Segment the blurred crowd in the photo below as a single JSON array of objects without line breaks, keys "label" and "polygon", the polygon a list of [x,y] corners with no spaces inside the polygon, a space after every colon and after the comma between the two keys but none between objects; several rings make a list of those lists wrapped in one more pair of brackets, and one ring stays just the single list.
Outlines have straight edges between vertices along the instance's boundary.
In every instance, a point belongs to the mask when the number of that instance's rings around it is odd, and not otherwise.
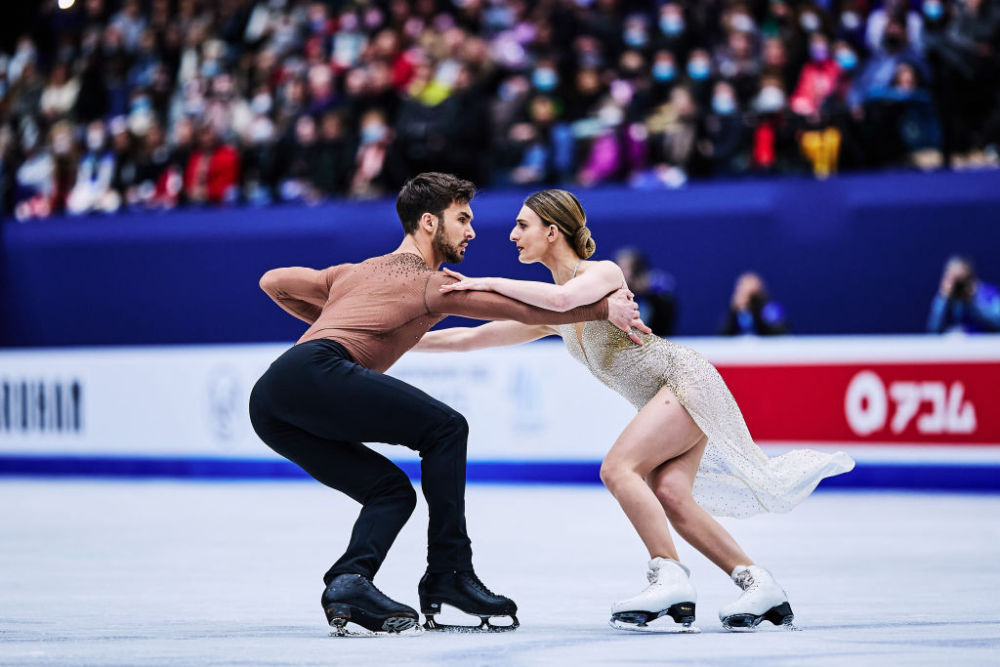
[{"label": "blurred crowd", "polygon": [[0,187],[4,210],[23,221],[65,211],[71,214],[193,205],[376,197],[395,190],[408,176],[424,170],[450,171],[484,186],[626,182],[637,188],[674,188],[693,178],[800,173],[824,177],[837,171],[894,167],[951,168],[996,166],[1000,127],[1000,0],[668,0],[661,2],[614,0],[43,0],[32,24],[0,58]]}]

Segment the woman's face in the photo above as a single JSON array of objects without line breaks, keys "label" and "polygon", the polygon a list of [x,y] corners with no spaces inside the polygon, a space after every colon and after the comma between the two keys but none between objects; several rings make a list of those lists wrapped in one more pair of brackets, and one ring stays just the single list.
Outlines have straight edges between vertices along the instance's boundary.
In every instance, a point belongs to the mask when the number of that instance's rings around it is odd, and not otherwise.
[{"label": "woman's face", "polygon": [[518,258],[521,263],[529,264],[540,261],[547,251],[550,244],[548,238],[549,226],[545,225],[537,214],[527,206],[523,206],[519,213],[514,227],[509,237],[512,242],[516,244],[519,253]]}]

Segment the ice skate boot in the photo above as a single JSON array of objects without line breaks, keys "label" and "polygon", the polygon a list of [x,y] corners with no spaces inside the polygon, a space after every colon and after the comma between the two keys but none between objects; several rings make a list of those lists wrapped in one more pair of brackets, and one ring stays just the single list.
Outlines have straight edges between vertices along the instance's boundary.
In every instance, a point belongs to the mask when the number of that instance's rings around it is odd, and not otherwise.
[{"label": "ice skate boot", "polygon": [[420,621],[417,612],[409,606],[396,602],[377,589],[369,579],[359,574],[341,574],[332,579],[322,594],[321,602],[329,624],[334,628],[334,635],[343,636],[351,634],[346,628],[348,622],[354,623],[372,632],[398,633],[414,627]]},{"label": "ice skate boot", "polygon": [[769,571],[756,565],[736,567],[731,574],[733,581],[744,591],[737,600],[721,609],[719,614],[723,627],[728,630],[740,630],[751,631],[765,619],[775,625],[794,630],[793,622],[794,617],[785,592],[777,583]]},{"label": "ice skate boot", "polygon": [[[612,609],[611,626],[617,629],[642,631],[659,630],[690,632],[698,632],[697,628],[693,627],[697,594],[690,580],[690,572],[687,567],[677,561],[668,558],[656,557],[649,561],[647,576],[650,585],[637,596],[614,603]],[[667,615],[681,627],[665,624],[658,624],[655,628],[648,625],[651,621]]]},{"label": "ice skate boot", "polygon": [[[514,630],[520,625],[516,617],[517,606],[512,600],[504,596],[493,594],[479,579],[473,570],[442,573],[425,573],[418,586],[421,610],[426,617],[426,621],[423,627],[427,630],[439,630],[465,632],[497,632]],[[481,623],[477,626],[439,624],[434,617],[442,612],[442,604],[448,605],[468,614],[479,617]],[[490,619],[498,616],[510,617],[510,623],[503,625],[492,625]]]}]

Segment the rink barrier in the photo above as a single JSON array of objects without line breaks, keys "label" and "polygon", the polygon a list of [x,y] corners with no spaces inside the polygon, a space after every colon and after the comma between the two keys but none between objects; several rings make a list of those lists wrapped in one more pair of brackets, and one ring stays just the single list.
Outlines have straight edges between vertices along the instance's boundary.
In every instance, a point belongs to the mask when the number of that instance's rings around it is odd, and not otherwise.
[{"label": "rink barrier", "polygon": [[[310,477],[294,464],[280,460],[209,458],[26,456],[0,456],[0,477],[55,478],[86,478],[267,481],[306,480]],[[1000,464],[910,463],[859,462],[852,472],[823,480],[818,490],[889,490],[938,492],[1000,493]],[[599,461],[468,461],[467,479],[470,484],[600,485]],[[413,481],[420,481],[419,461],[399,461],[399,465]]]}]

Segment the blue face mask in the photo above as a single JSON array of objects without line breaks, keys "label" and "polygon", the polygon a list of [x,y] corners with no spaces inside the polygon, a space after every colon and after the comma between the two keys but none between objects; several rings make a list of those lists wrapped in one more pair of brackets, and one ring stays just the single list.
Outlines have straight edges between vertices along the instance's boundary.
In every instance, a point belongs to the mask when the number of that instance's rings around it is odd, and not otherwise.
[{"label": "blue face mask", "polygon": [[926,0],[923,4],[922,8],[925,15],[928,19],[935,20],[940,19],[944,13],[944,8],[941,2],[934,0]]},{"label": "blue face mask", "polygon": [[367,144],[376,143],[382,140],[386,134],[386,127],[379,123],[371,123],[361,128],[361,139],[362,143]]},{"label": "blue face mask", "polygon": [[712,108],[717,114],[726,115],[733,113],[735,110],[735,101],[730,95],[715,95],[712,100]]},{"label": "blue face mask", "polygon": [[655,80],[662,83],[672,81],[676,76],[676,70],[674,64],[667,62],[661,62],[659,63],[655,63],[652,69],[652,75]]},{"label": "blue face mask", "polygon": [[659,25],[662,32],[667,35],[674,36],[682,33],[685,27],[683,19],[673,16],[662,16],[659,21]]},{"label": "blue face mask", "polygon": [[534,87],[540,91],[547,92],[553,90],[556,86],[558,82],[558,76],[554,69],[548,68],[539,68],[533,71],[532,80]]},{"label": "blue face mask", "polygon": [[647,36],[644,30],[626,30],[623,37],[626,44],[631,47],[636,48],[643,48],[648,42]]},{"label": "blue face mask", "polygon": [[710,70],[709,64],[703,60],[696,60],[688,62],[687,71],[691,79],[696,80],[704,80],[709,76]]},{"label": "blue face mask", "polygon": [[858,64],[858,59],[856,55],[853,51],[843,49],[837,51],[835,55],[835,59],[839,67],[844,70],[847,71],[853,70]]}]

